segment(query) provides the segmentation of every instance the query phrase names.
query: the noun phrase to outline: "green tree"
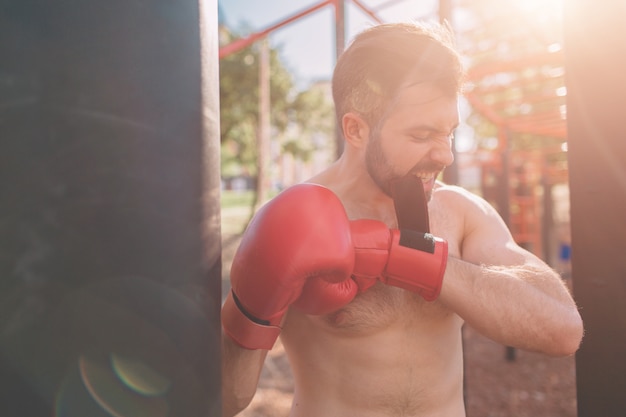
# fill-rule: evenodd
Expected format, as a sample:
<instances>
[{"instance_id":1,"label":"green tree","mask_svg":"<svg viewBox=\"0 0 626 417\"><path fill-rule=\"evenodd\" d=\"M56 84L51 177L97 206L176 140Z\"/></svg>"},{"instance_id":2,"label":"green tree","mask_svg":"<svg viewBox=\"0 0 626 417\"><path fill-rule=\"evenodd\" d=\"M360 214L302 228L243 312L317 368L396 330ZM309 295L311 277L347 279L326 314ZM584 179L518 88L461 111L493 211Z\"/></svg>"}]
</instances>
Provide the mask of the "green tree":
<instances>
[{"instance_id":1,"label":"green tree","mask_svg":"<svg viewBox=\"0 0 626 417\"><path fill-rule=\"evenodd\" d=\"M222 173L226 176L244 174L252 176L256 175L256 146L259 111L258 105L259 99L259 51L255 44L225 57L220 60L220 117L222 154ZM270 49L270 90L271 122L273 129L279 132L284 131L288 123L287 115L290 104L289 99L294 87L292 76L280 60L279 53L276 49Z\"/></svg>"},{"instance_id":2,"label":"green tree","mask_svg":"<svg viewBox=\"0 0 626 417\"><path fill-rule=\"evenodd\" d=\"M255 44L220 59L221 162L223 177L243 175L256 179L259 172L257 148L259 119L259 83L260 45ZM307 161L313 151L328 146L325 142L332 141L334 117L329 90L318 84L304 91L297 91L292 75L281 60L280 49L270 47L269 56L269 74L271 142L279 141L281 151L292 153L296 158ZM228 44L236 38L226 30L222 30L221 44ZM252 202L253 208L257 206L258 196L256 192Z\"/></svg>"},{"instance_id":3,"label":"green tree","mask_svg":"<svg viewBox=\"0 0 626 417\"><path fill-rule=\"evenodd\" d=\"M308 161L314 151L324 149L328 151L329 155L334 155L334 143L332 139L335 131L334 109L330 95L330 82L315 84L309 88L298 93L291 103L289 114L289 121L298 127L286 136L282 146L283 151L291 154L297 159Z\"/></svg>"}]
</instances>

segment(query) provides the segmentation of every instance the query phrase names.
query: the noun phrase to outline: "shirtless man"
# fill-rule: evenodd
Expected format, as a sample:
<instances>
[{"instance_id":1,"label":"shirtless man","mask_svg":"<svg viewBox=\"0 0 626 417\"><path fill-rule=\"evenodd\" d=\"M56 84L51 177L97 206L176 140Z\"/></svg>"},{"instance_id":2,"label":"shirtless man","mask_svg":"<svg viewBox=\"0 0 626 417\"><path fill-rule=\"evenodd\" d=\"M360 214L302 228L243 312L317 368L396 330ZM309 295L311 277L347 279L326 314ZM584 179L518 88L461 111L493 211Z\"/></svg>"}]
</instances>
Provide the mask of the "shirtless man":
<instances>
[{"instance_id":1,"label":"shirtless man","mask_svg":"<svg viewBox=\"0 0 626 417\"><path fill-rule=\"evenodd\" d=\"M247 231L233 263L231 275L233 289L223 307L223 416L232 416L247 406L254 395L264 359L279 333L293 372L296 387L290 417L464 417L463 376L461 329L464 323L503 345L559 356L574 354L584 333L578 309L558 275L538 258L516 245L500 216L486 201L460 188L435 181L443 169L454 161L451 149L452 134L459 121L457 101L461 82L461 66L445 28L407 24L376 25L358 36L338 61L333 78L333 91L338 119L345 139L344 153L333 165L307 182L286 190L260 210ZM408 254L397 255L398 244L389 238L399 233L390 183L409 174L420 179L427 197L430 229L438 249L432 254L408 248Z\"/></svg>"}]
</instances>

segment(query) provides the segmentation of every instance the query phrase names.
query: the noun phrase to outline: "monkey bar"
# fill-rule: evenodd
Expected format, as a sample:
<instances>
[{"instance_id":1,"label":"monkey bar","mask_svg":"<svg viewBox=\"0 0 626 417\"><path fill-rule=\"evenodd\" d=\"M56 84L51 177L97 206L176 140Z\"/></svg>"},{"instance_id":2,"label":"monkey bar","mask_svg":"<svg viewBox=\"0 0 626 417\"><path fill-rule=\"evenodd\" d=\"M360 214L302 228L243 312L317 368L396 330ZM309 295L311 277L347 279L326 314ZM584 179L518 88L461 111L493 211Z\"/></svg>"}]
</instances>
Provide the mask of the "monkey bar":
<instances>
[{"instance_id":1,"label":"monkey bar","mask_svg":"<svg viewBox=\"0 0 626 417\"><path fill-rule=\"evenodd\" d=\"M344 7L345 0L325 0L314 4L313 5L283 19L259 31L253 33L244 38L238 39L220 48L219 55L220 59L244 48L263 38L269 34L286 26L323 8L330 5L334 6L335 12L336 36L343 38L344 16ZM382 23L382 19L371 9L358 0L347 0L353 2L356 6L378 23ZM337 49L337 54L341 54L343 47Z\"/></svg>"}]
</instances>

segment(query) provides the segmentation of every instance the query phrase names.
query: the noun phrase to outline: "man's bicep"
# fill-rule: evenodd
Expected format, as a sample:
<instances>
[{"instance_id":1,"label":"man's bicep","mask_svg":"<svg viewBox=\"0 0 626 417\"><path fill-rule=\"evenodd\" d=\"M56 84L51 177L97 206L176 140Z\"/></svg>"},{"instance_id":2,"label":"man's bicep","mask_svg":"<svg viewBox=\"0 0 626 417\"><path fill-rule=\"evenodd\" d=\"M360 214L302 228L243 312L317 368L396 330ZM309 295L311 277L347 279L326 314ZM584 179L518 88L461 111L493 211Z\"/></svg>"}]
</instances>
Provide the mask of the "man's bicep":
<instances>
[{"instance_id":1,"label":"man's bicep","mask_svg":"<svg viewBox=\"0 0 626 417\"><path fill-rule=\"evenodd\" d=\"M478 198L472 202L465 213L466 232L462 244L462 259L472 263L482 265L494 265L505 266L534 264L538 261L536 257L517 245L504 221L494 208L484 200Z\"/></svg>"}]
</instances>

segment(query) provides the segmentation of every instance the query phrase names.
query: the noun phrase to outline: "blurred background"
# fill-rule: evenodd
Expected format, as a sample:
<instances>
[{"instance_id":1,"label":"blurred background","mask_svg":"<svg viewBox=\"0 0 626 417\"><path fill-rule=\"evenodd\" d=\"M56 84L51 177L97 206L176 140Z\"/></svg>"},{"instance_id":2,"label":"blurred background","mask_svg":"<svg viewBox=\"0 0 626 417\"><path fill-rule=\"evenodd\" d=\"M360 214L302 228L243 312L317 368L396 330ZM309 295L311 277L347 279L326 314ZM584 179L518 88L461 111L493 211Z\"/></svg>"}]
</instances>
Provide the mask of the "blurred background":
<instances>
[{"instance_id":1,"label":"blurred background","mask_svg":"<svg viewBox=\"0 0 626 417\"><path fill-rule=\"evenodd\" d=\"M240 235L257 208L282 189L306 179L328 166L341 152L341 140L336 133L330 82L335 59L356 33L377 23L413 20L446 21L451 26L467 68L467 83L460 107L462 120L454 140L455 162L441 179L468 189L484 197L498 209L517 242L552 265L570 286L570 214L567 158L566 99L563 46L563 0L267 0L218 0L220 40L221 172L222 189L223 293L228 291L229 266ZM549 359L494 344L469 329L465 329L468 416L576 416L575 359ZM244 416L287 415L292 387L284 353L278 345L270 355L256 399Z\"/></svg>"},{"instance_id":2,"label":"blurred background","mask_svg":"<svg viewBox=\"0 0 626 417\"><path fill-rule=\"evenodd\" d=\"M572 288L585 324L585 339L575 357L554 359L494 344L466 326L463 331L467 412L469 417L586 417L623 416L626 409L626 259L623 255L626 178L624 127L626 56L626 1L562 0L148 0L79 1L1 0L0 9L0 249L0 416L213 416L220 412L220 305L229 287L229 267L242 233L256 209L280 191L326 168L341 152L330 96L330 80L336 57L358 32L377 23L413 20L448 21L469 73L460 106L462 121L454 136L455 162L441 177L481 195L496 206L518 243L549 262ZM284 351L279 342L268 357L254 402L241 416L287 416L294 387Z\"/></svg>"},{"instance_id":3,"label":"blurred background","mask_svg":"<svg viewBox=\"0 0 626 417\"><path fill-rule=\"evenodd\" d=\"M562 0L497 1L493 0L384 0L352 1L272 0L261 3L250 0L223 0L218 2L220 31L221 172L224 204L257 206L282 189L308 178L333 162L341 151L341 140L336 136L330 81L337 52L358 32L379 22L415 20L446 20L455 31L458 46L466 61L468 78L461 106L462 123L455 133L456 162L445 174L444 181L460 185L483 196L498 208L519 243L567 273L568 217L568 186L565 87L564 76ZM236 232L239 226L228 223L223 232Z\"/></svg>"}]
</instances>

